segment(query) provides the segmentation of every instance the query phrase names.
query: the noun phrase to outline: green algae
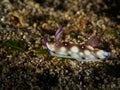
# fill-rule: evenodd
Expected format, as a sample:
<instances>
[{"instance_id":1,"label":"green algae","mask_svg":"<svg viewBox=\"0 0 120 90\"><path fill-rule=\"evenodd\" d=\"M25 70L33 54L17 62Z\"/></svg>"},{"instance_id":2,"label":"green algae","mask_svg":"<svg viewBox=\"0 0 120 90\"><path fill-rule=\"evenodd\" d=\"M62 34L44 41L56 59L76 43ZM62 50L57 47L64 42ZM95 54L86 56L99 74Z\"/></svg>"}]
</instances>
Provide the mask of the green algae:
<instances>
[{"instance_id":1,"label":"green algae","mask_svg":"<svg viewBox=\"0 0 120 90\"><path fill-rule=\"evenodd\" d=\"M34 53L37 54L49 54L48 49L45 49L41 48L37 50L34 50Z\"/></svg>"},{"instance_id":2,"label":"green algae","mask_svg":"<svg viewBox=\"0 0 120 90\"><path fill-rule=\"evenodd\" d=\"M107 63L103 62L99 62L99 64L103 69L105 72L112 76L116 77L120 77L120 71L119 73L120 68L120 64L111 65Z\"/></svg>"},{"instance_id":3,"label":"green algae","mask_svg":"<svg viewBox=\"0 0 120 90\"><path fill-rule=\"evenodd\" d=\"M27 45L24 41L20 40L13 40L9 39L11 40L7 40L3 42L3 44L4 48L5 48L10 51L16 51L23 52L27 50Z\"/></svg>"},{"instance_id":4,"label":"green algae","mask_svg":"<svg viewBox=\"0 0 120 90\"><path fill-rule=\"evenodd\" d=\"M109 35L115 37L115 39L120 40L120 29L115 29L117 30L114 29L112 30L106 30L104 33L104 35Z\"/></svg>"},{"instance_id":5,"label":"green algae","mask_svg":"<svg viewBox=\"0 0 120 90\"><path fill-rule=\"evenodd\" d=\"M109 30L108 32L107 29L104 33L104 35L110 35L108 36L115 38L110 40L110 43L111 41L115 48L116 47L120 47L120 29L116 29L116 31L114 28L113 30Z\"/></svg>"},{"instance_id":6,"label":"green algae","mask_svg":"<svg viewBox=\"0 0 120 90\"><path fill-rule=\"evenodd\" d=\"M78 32L71 32L70 35L71 38L77 40L84 41L80 38L78 37L83 35L78 34L80 33Z\"/></svg>"},{"instance_id":7,"label":"green algae","mask_svg":"<svg viewBox=\"0 0 120 90\"><path fill-rule=\"evenodd\" d=\"M72 33L71 32L70 37L74 39L78 39L78 34L76 33Z\"/></svg>"},{"instance_id":8,"label":"green algae","mask_svg":"<svg viewBox=\"0 0 120 90\"><path fill-rule=\"evenodd\" d=\"M104 32L110 35L115 37L115 38L120 40L120 29L116 30L113 30Z\"/></svg>"}]
</instances>

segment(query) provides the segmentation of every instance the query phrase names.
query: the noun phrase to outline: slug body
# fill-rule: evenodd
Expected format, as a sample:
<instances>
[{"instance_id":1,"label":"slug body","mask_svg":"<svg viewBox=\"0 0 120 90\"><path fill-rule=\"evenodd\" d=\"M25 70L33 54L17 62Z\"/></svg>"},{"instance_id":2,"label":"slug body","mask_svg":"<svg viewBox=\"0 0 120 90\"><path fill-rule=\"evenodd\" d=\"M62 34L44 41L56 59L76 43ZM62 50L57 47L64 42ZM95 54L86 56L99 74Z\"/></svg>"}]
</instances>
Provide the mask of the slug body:
<instances>
[{"instance_id":1,"label":"slug body","mask_svg":"<svg viewBox=\"0 0 120 90\"><path fill-rule=\"evenodd\" d=\"M75 44L67 42L60 43L60 37L62 33L63 32L61 27L56 31L55 36L55 42L47 42L46 38L45 40L44 38L44 43L48 49L51 55L59 57L67 58L71 58L81 61L92 61L105 60L109 58L110 54L111 53L97 48L94 48L94 47L90 45L86 45L82 43L83 44Z\"/></svg>"}]
</instances>

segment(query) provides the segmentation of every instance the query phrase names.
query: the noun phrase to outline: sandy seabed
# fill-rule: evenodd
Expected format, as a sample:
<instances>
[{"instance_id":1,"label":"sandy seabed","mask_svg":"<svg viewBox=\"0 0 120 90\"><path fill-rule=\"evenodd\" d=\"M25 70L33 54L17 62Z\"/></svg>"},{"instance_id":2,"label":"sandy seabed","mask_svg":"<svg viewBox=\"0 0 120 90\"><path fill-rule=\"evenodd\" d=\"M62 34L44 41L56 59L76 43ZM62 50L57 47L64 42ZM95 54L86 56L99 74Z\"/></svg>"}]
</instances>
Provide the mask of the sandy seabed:
<instances>
[{"instance_id":1,"label":"sandy seabed","mask_svg":"<svg viewBox=\"0 0 120 90\"><path fill-rule=\"evenodd\" d=\"M119 9L120 1L118 0L77 0L71 1L73 0L1 0L0 3L0 90L109 90L119 90L120 88L120 28L120 7ZM54 37L54 33L59 26L62 26L64 31L63 35L62 40L68 42L73 41L74 43L79 42L85 42L92 36L96 36L99 40L100 48L111 51L111 58L105 61L89 62L82 62L72 59L65 59L57 57L51 56L42 42L44 37L52 41Z\"/></svg>"}]
</instances>

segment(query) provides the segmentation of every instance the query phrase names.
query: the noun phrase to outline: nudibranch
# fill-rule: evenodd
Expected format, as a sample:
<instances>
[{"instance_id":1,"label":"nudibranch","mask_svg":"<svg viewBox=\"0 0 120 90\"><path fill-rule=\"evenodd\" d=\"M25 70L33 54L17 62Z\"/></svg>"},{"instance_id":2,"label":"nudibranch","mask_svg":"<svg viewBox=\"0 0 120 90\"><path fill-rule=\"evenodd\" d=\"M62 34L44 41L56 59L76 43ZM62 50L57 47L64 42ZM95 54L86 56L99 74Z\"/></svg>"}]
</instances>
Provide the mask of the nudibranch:
<instances>
[{"instance_id":1,"label":"nudibranch","mask_svg":"<svg viewBox=\"0 0 120 90\"><path fill-rule=\"evenodd\" d=\"M49 42L45 39L44 38L44 43L48 49L51 55L59 57L68 58L77 59L75 60L84 61L92 61L105 60L109 58L110 56L110 52L108 52L104 50L102 50L98 48L94 47L94 45L86 44L85 43L75 44L67 42L60 42L60 37L62 33L63 32L62 27L59 27L55 34L55 38L54 42Z\"/></svg>"}]
</instances>

